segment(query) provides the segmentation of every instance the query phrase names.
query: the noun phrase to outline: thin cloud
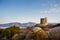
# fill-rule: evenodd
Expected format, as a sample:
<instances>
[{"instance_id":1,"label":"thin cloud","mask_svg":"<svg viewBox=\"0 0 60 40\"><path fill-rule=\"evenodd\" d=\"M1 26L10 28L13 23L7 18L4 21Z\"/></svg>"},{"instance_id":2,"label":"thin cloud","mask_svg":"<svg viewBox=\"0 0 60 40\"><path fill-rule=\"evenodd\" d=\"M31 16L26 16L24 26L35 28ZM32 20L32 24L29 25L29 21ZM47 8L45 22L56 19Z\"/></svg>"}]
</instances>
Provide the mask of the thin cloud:
<instances>
[{"instance_id":1,"label":"thin cloud","mask_svg":"<svg viewBox=\"0 0 60 40\"><path fill-rule=\"evenodd\" d=\"M41 10L40 13L60 13L60 3L56 3L58 4L52 4L51 6L51 3L49 8L45 10Z\"/></svg>"}]
</instances>

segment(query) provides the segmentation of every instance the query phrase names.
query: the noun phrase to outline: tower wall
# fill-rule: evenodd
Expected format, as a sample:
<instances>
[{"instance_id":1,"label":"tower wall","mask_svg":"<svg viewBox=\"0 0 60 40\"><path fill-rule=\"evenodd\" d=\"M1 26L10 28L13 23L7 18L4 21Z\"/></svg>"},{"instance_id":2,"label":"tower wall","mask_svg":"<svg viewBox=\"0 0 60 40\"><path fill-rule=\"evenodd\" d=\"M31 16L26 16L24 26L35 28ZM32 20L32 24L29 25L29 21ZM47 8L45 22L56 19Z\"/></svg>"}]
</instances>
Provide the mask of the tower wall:
<instances>
[{"instance_id":1,"label":"tower wall","mask_svg":"<svg viewBox=\"0 0 60 40\"><path fill-rule=\"evenodd\" d=\"M44 18L41 18L40 24L42 25L40 26L44 26L48 25L47 18L48 17Z\"/></svg>"}]
</instances>

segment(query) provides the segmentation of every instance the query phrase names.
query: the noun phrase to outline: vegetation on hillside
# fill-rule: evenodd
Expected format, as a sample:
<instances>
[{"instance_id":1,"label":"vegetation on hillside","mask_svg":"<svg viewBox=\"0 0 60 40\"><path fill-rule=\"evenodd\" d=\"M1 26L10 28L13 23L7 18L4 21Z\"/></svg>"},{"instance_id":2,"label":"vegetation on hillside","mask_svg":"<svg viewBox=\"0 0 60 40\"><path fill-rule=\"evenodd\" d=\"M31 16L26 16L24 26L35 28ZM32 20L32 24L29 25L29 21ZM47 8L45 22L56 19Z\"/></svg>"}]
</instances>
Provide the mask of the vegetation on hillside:
<instances>
[{"instance_id":1,"label":"vegetation on hillside","mask_svg":"<svg viewBox=\"0 0 60 40\"><path fill-rule=\"evenodd\" d=\"M3 30L1 36L0 40L1 39L11 39L15 34L19 34L20 32L20 28L14 25L15 26L12 26Z\"/></svg>"},{"instance_id":2,"label":"vegetation on hillside","mask_svg":"<svg viewBox=\"0 0 60 40\"><path fill-rule=\"evenodd\" d=\"M15 25L9 27L5 29L0 29L0 40L59 40L59 35L58 37L59 33L59 32L55 30L50 31L49 34L45 31L47 31L52 28L60 26L60 24L55 25L51 26L48 25L43 27L41 26L39 25L41 24L36 24L36 25L29 27L28 27L24 29L20 29L20 27ZM43 30L40 30L36 32L32 31L33 29L33 28L37 27L38 27L42 29Z\"/></svg>"}]
</instances>

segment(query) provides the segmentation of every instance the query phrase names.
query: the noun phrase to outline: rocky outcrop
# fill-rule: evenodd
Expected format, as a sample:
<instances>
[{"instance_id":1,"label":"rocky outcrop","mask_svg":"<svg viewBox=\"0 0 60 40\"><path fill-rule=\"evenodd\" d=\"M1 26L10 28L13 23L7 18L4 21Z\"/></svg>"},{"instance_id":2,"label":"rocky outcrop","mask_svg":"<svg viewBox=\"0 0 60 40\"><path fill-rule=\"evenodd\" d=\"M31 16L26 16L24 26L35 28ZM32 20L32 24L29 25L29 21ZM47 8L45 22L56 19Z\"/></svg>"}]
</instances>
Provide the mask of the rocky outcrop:
<instances>
[{"instance_id":1,"label":"rocky outcrop","mask_svg":"<svg viewBox=\"0 0 60 40\"><path fill-rule=\"evenodd\" d=\"M25 40L45 40L43 39L47 40L48 36L46 32L39 27L36 27L32 29L33 30L29 32L26 36Z\"/></svg>"},{"instance_id":2,"label":"rocky outcrop","mask_svg":"<svg viewBox=\"0 0 60 40\"><path fill-rule=\"evenodd\" d=\"M60 40L60 27L57 27L53 28L47 31L47 33L50 39L56 40Z\"/></svg>"}]
</instances>

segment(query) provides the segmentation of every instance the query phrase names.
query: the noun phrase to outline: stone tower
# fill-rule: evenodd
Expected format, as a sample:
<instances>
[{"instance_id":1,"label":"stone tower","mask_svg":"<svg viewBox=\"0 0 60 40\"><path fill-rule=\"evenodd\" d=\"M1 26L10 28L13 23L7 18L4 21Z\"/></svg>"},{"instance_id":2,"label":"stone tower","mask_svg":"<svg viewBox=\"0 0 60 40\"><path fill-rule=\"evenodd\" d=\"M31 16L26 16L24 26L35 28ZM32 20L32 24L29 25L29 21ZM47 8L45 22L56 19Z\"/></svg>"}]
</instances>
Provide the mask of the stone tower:
<instances>
[{"instance_id":1,"label":"stone tower","mask_svg":"<svg viewBox=\"0 0 60 40\"><path fill-rule=\"evenodd\" d=\"M48 25L47 18L46 16L45 18L41 18L40 24L42 25L40 26L44 26Z\"/></svg>"}]
</instances>

